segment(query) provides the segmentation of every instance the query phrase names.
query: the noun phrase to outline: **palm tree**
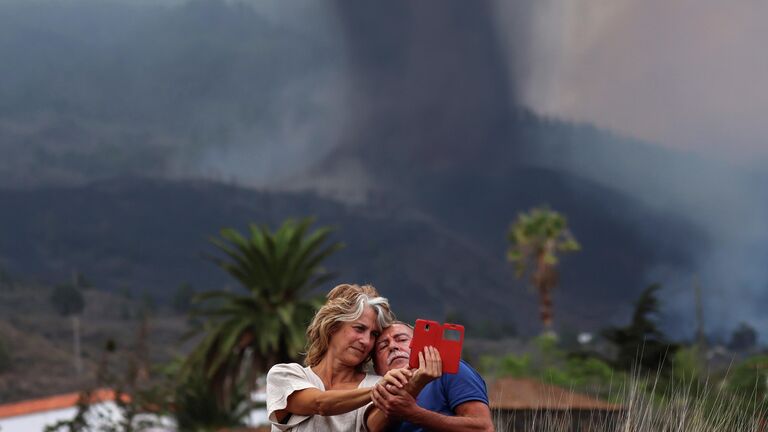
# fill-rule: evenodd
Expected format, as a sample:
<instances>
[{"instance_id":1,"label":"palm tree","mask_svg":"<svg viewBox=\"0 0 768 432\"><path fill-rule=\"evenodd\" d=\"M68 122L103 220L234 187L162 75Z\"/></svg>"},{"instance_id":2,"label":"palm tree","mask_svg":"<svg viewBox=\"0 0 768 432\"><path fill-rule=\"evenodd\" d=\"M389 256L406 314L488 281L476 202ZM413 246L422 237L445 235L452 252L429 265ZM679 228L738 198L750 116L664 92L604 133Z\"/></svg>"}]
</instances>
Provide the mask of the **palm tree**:
<instances>
[{"instance_id":1,"label":"palm tree","mask_svg":"<svg viewBox=\"0 0 768 432\"><path fill-rule=\"evenodd\" d=\"M245 292L211 291L199 294L194 298L193 317L202 319L203 338L191 354L187 363L188 369L201 368L220 402L228 405L228 395L235 389L242 374L264 372L274 363L296 361L305 343L305 329L322 300L309 297L310 291L333 278L321 265L324 260L343 246L338 242L326 243L332 230L326 226L310 232L311 218L298 221L288 220L274 233L264 226L250 225L250 237L245 237L233 229L222 229L220 238L210 240L226 255L226 259L213 258L214 262L238 281Z\"/></svg>"},{"instance_id":2,"label":"palm tree","mask_svg":"<svg viewBox=\"0 0 768 432\"><path fill-rule=\"evenodd\" d=\"M558 285L558 254L576 251L580 250L580 245L568 229L567 220L562 214L544 207L533 208L530 212L519 214L516 221L511 225L507 236L510 243L507 257L510 262L514 263L517 277L520 278L530 272L532 285L539 295L540 303L540 314L546 333L552 333L552 290Z\"/></svg>"}]
</instances>

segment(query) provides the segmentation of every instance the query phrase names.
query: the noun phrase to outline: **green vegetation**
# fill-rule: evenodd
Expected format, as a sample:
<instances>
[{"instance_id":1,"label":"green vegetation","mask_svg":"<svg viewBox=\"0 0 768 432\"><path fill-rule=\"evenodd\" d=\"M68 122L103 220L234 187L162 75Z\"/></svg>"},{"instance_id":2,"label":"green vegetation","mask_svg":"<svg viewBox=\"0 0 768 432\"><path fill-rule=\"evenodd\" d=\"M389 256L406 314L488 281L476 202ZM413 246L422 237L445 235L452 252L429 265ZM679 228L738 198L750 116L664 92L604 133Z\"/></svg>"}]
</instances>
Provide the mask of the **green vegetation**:
<instances>
[{"instance_id":1,"label":"green vegetation","mask_svg":"<svg viewBox=\"0 0 768 432\"><path fill-rule=\"evenodd\" d=\"M526 377L594 396L624 406L626 411L618 420L617 424L594 424L595 430L653 431L664 430L687 430L704 431L735 430L756 431L768 412L768 356L760 355L750 357L738 363L730 370L708 368L700 346L683 346L671 343L659 328L658 319L660 285L654 284L644 290L638 300L630 322L626 327L614 327L602 332L604 340L612 343L615 349L610 356L605 357L583 348L568 352L554 335L543 335L533 340L531 346L522 353L481 357L480 368L486 377ZM548 425L541 430L566 431L570 423L562 417L552 418L541 412L539 423ZM751 344L752 334L742 326L736 332L749 333L745 339ZM499 419L499 425L510 419Z\"/></svg>"},{"instance_id":2,"label":"green vegetation","mask_svg":"<svg viewBox=\"0 0 768 432\"><path fill-rule=\"evenodd\" d=\"M226 255L226 259L213 258L214 262L238 281L244 292L214 291L202 293L197 296L193 316L202 320L202 327L193 331L206 335L189 356L187 370L201 367L219 399L225 403L244 373L264 372L273 364L297 360L305 344L304 332L321 300L309 296L312 290L328 282L333 277L321 266L324 260L343 246L339 243L327 242L332 229L325 227L310 232L311 219L297 221L289 220L273 233L266 227L251 225L248 238L232 229L221 230L221 237L211 241Z\"/></svg>"},{"instance_id":3,"label":"green vegetation","mask_svg":"<svg viewBox=\"0 0 768 432\"><path fill-rule=\"evenodd\" d=\"M752 349L756 346L758 337L755 329L747 323L742 322L734 331L731 336L728 346L731 349L735 351L747 351Z\"/></svg>"},{"instance_id":4,"label":"green vegetation","mask_svg":"<svg viewBox=\"0 0 768 432\"><path fill-rule=\"evenodd\" d=\"M555 211L543 207L534 209L527 213L521 213L510 228L507 237L510 244L507 257L510 262L514 263L517 277L524 277L527 273L531 273L531 283L539 295L541 319L546 332L551 332L553 323L552 312L552 292L558 283L558 272L557 267L559 254L580 250L580 245L569 231L566 217Z\"/></svg>"},{"instance_id":5,"label":"green vegetation","mask_svg":"<svg viewBox=\"0 0 768 432\"><path fill-rule=\"evenodd\" d=\"M162 367L161 371L165 378L163 389L169 393L165 399L174 402L164 411L175 419L179 430L188 431L205 431L218 430L228 427L244 426L251 409L256 408L248 396L247 386L241 383L234 387L230 399L230 407L222 407L210 389L202 370L197 369L188 374L183 374L184 358L179 358Z\"/></svg>"},{"instance_id":6,"label":"green vegetation","mask_svg":"<svg viewBox=\"0 0 768 432\"><path fill-rule=\"evenodd\" d=\"M677 347L676 345L668 341L658 327L656 320L659 310L659 301L656 294L662 287L658 284L653 284L646 288L641 294L635 305L635 309L630 324L625 327L616 327L607 329L604 333L605 338L611 342L617 347L618 351L614 364L618 369L629 371L636 367L653 372L659 370L666 359L671 359Z\"/></svg>"},{"instance_id":7,"label":"green vegetation","mask_svg":"<svg viewBox=\"0 0 768 432\"><path fill-rule=\"evenodd\" d=\"M746 359L734 367L727 382L729 389L744 398L751 399L764 404L768 403L768 355L763 354L753 356Z\"/></svg>"},{"instance_id":8,"label":"green vegetation","mask_svg":"<svg viewBox=\"0 0 768 432\"><path fill-rule=\"evenodd\" d=\"M558 340L551 335L544 334L533 340L533 346L522 354L508 354L501 356L483 356L480 361L479 368L485 377L499 377L534 378L546 383L584 392L605 398L613 398L617 390L616 385L626 378L625 374L619 371L615 371L607 362L597 357L576 355L562 350L558 345Z\"/></svg>"},{"instance_id":9,"label":"green vegetation","mask_svg":"<svg viewBox=\"0 0 768 432\"><path fill-rule=\"evenodd\" d=\"M681 347L676 351L676 355L655 371L639 368L627 372L598 357L567 352L560 347L556 339L547 334L532 340L532 346L523 353L498 356L483 356L479 364L480 371L486 378L501 377L531 378L577 392L591 395L623 406L626 411L619 416L616 424L594 422L592 430L609 431L619 430L648 432L666 430L697 431L760 431L759 426L768 413L768 355L756 355L738 363L730 370L709 370L703 366L698 347ZM538 426L530 430L569 431L571 412L555 418L547 412L533 413ZM497 426L512 422L507 418L496 418Z\"/></svg>"},{"instance_id":10,"label":"green vegetation","mask_svg":"<svg viewBox=\"0 0 768 432\"><path fill-rule=\"evenodd\" d=\"M119 394L130 394L132 399L118 399L117 405L124 418L109 430L120 431L140 430L140 422L150 422L147 411L175 419L179 430L205 431L244 426L247 415L256 405L248 398L257 374L265 372L273 363L300 360L306 326L321 299L311 297L313 289L328 282L331 277L321 263L343 246L330 240L331 230L325 226L314 230L310 219L285 221L277 230L251 224L247 233L225 228L212 242L222 254L210 259L238 283L237 289L197 293L189 284L179 286L169 309L189 313L193 329L189 332L200 336L190 354L160 366L150 366L144 344L151 305L149 296L133 303L143 303L142 324L137 342L127 363L114 368L108 364L116 359L114 341L110 341L99 366L98 386L115 388ZM627 415L619 419L623 431L687 430L758 430L753 427L768 407L768 356L752 356L735 364L730 371L708 369L701 346L677 346L663 334L659 321L661 285L653 284L641 292L627 326L607 328L598 336L600 344L581 345L575 332L562 339L547 331L514 353L482 357L475 363L488 381L496 377L530 378L623 405ZM534 209L530 214L522 215L510 231L510 259L516 266L520 275L530 272L535 289L549 292L556 286L558 254L580 248L568 231L564 216L545 209ZM77 316L86 305L75 283L54 288L50 301L62 316ZM48 431L89 431L88 398L90 390L82 393L80 409L74 419L51 426ZM754 350L757 333L745 323L734 331L729 345L744 351ZM494 332L503 336L514 335L514 330L489 321L473 330L479 334ZM546 430L567 430L567 420L545 418ZM464 321L460 311L446 310L445 320ZM0 372L2 368L3 345L0 339ZM115 301L115 310L128 303ZM616 430L603 425L595 430Z\"/></svg>"},{"instance_id":11,"label":"green vegetation","mask_svg":"<svg viewBox=\"0 0 768 432\"><path fill-rule=\"evenodd\" d=\"M149 366L147 361L146 342L148 331L148 323L146 319L142 319L137 330L136 339L125 362L119 365L115 364L117 343L111 339L106 341L96 372L96 381L94 386L81 392L77 402L77 411L72 419L59 421L46 427L43 432L88 432L93 431L116 432L136 432L145 430L158 422L145 414L151 412L158 413L166 404L159 391L148 383L147 376ZM99 409L90 402L98 389L110 389L114 391L114 403L119 417L115 417L115 412L109 409Z\"/></svg>"}]
</instances>

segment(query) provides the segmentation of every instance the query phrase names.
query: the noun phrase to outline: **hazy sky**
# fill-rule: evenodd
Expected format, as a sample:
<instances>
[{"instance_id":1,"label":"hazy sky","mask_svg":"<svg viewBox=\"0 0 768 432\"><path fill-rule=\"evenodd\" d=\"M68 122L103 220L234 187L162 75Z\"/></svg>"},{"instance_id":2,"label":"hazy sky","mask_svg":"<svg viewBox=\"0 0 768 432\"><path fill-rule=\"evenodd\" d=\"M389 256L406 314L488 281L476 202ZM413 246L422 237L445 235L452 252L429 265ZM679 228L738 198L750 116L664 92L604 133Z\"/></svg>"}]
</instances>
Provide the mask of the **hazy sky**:
<instances>
[{"instance_id":1,"label":"hazy sky","mask_svg":"<svg viewBox=\"0 0 768 432\"><path fill-rule=\"evenodd\" d=\"M538 10L534 17L535 29L531 39L530 74L522 89L526 102L539 111L570 119L588 122L628 135L681 149L717 150L737 159L751 158L758 155L768 161L768 124L765 120L768 103L768 56L763 46L768 37L765 19L768 15L768 2L756 0L641 0L537 0Z\"/></svg>"}]
</instances>

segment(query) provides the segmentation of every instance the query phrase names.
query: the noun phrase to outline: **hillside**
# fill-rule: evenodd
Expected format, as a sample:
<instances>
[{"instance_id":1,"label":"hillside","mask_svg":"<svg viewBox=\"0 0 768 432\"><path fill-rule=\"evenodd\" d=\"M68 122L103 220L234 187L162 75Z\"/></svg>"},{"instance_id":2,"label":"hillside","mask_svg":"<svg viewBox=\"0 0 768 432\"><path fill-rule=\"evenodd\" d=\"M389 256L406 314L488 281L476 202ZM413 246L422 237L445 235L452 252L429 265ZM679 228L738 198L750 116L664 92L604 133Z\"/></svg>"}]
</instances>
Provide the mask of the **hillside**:
<instances>
[{"instance_id":1,"label":"hillside","mask_svg":"<svg viewBox=\"0 0 768 432\"><path fill-rule=\"evenodd\" d=\"M146 345L147 360L151 362L166 361L172 358L176 351L185 349L180 342L181 335L186 330L184 317L166 308L151 310L142 301L93 289L83 292L86 306L81 317L81 337L84 374L79 378L74 371L71 320L56 314L49 301L51 287L32 281L17 281L12 285L0 285L0 337L10 356L10 369L0 372L0 403L69 392L75 392L96 384L95 373L99 364L103 361L107 342L112 340L117 348L110 360L110 371L124 380L124 368L132 357L138 355L137 345L142 313L148 313Z\"/></svg>"},{"instance_id":2,"label":"hillside","mask_svg":"<svg viewBox=\"0 0 768 432\"><path fill-rule=\"evenodd\" d=\"M243 229L251 222L274 224L286 218L315 215L319 223L339 227L335 237L349 246L330 261L329 267L338 270L339 280L376 283L403 314L412 316L416 311L440 317L448 310L463 305L471 305L468 315L504 316L506 311L493 296L498 293L507 304L519 304L522 292L507 289L507 267L497 265L472 243L450 233L419 213L385 209L353 208L307 194L275 194L204 182L171 182L151 180L120 180L79 188L0 192L0 200L5 208L15 209L0 216L0 253L10 274L36 275L49 281L65 280L73 269L83 272L98 287L116 292L128 289L138 293L146 292L160 300L167 301L179 285L186 282L198 289L215 288L232 284L225 274L203 257L217 252L207 240L222 228L230 226ZM464 286L491 286L483 296L468 292Z\"/></svg>"},{"instance_id":3,"label":"hillside","mask_svg":"<svg viewBox=\"0 0 768 432\"><path fill-rule=\"evenodd\" d=\"M422 210L392 201L362 206L346 205L310 194L265 192L208 182L173 182L157 180L123 179L72 188L44 188L31 191L0 190L0 204L14 211L0 213L0 258L11 275L34 275L50 283L66 280L74 269L85 274L98 288L113 292L133 291L136 299L145 293L165 303L183 282L200 290L231 285L225 274L204 258L217 252L207 240L225 226L243 229L251 222L275 225L288 217L316 216L318 223L338 227L335 237L348 245L327 266L339 273L338 281L373 282L393 301L396 311L405 318L424 316L442 319L447 313L458 314L477 326L488 321L515 326L525 335L538 329L534 297L526 293L523 282L515 280L505 258L504 234L507 225L517 212L541 201L541 193L522 186L523 182L500 182L498 189L475 190L488 185L462 182L463 189L439 189L425 197ZM520 171L525 179L549 179L547 196L561 197L552 203L570 215L574 231L584 245L585 252L564 259L562 288L555 299L559 323L592 329L623 317L635 289L642 288L644 272L657 261L673 255L674 249L664 250L664 236L675 228L674 222L651 214L624 197L572 177L567 187L547 170ZM641 219L657 228L658 238L645 238L633 222ZM617 208L636 214L634 219L616 218ZM615 207L601 206L595 197L612 198ZM460 200L440 200L441 193L466 197Z\"/></svg>"},{"instance_id":4,"label":"hillside","mask_svg":"<svg viewBox=\"0 0 768 432\"><path fill-rule=\"evenodd\" d=\"M709 166L661 147L628 139L588 126L542 117L521 106L517 93L521 57L508 53L499 38L492 3L447 2L439 9L424 4L360 2L352 7L336 1L301 12L307 23L295 18L271 19L261 3L197 0L170 5L75 2L69 7L43 1L38 8L19 1L0 6L0 53L18 66L0 72L6 85L0 86L0 184L0 264L16 277L38 277L49 284L67 279L74 269L86 274L98 288L113 292L147 293L165 303L183 282L202 290L232 283L202 256L216 252L207 240L225 225L243 229L250 222L275 224L287 217L317 216L319 223L338 226L337 237L349 246L329 263L341 280L368 281L378 284L404 317L460 315L477 326L490 322L529 334L538 330L534 299L513 276L505 259L505 229L518 212L545 203L566 214L584 250L563 260L562 285L555 298L556 320L564 326L590 330L623 319L635 295L663 269L682 280L717 259L712 234L725 225L714 211L759 215L718 201L731 196L748 203L755 201L736 184L721 190ZM718 268L706 277L724 286L735 268ZM729 256L744 252L740 239L725 238ZM526 6L520 6L520 35L524 35ZM229 177L243 187L220 182ZM53 80L45 71L61 71Z\"/></svg>"}]
</instances>

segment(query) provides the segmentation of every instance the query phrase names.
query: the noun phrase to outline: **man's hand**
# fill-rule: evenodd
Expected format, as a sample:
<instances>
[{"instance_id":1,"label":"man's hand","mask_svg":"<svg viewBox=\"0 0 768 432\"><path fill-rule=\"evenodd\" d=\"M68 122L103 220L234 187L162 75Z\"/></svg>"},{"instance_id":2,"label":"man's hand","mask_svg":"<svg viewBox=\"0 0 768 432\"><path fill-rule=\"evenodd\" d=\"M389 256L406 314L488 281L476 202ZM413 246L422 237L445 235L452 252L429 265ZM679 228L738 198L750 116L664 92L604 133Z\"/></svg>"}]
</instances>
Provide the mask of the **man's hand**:
<instances>
[{"instance_id":1,"label":"man's hand","mask_svg":"<svg viewBox=\"0 0 768 432\"><path fill-rule=\"evenodd\" d=\"M386 383L384 384L378 384L373 387L371 395L374 405L383 412L390 418L406 418L410 416L419 409L413 396L406 391L391 384Z\"/></svg>"},{"instance_id":2,"label":"man's hand","mask_svg":"<svg viewBox=\"0 0 768 432\"><path fill-rule=\"evenodd\" d=\"M414 396L418 394L427 384L442 375L442 362L438 351L435 347L427 346L419 355L419 368L414 370L400 369L394 369L388 372L372 390L371 397L375 405L390 418L407 418L419 410Z\"/></svg>"},{"instance_id":3,"label":"man's hand","mask_svg":"<svg viewBox=\"0 0 768 432\"><path fill-rule=\"evenodd\" d=\"M411 382L415 389L419 391L430 382L442 376L442 362L439 352L435 347L427 346L423 352L419 352L419 368L414 371Z\"/></svg>"}]
</instances>

